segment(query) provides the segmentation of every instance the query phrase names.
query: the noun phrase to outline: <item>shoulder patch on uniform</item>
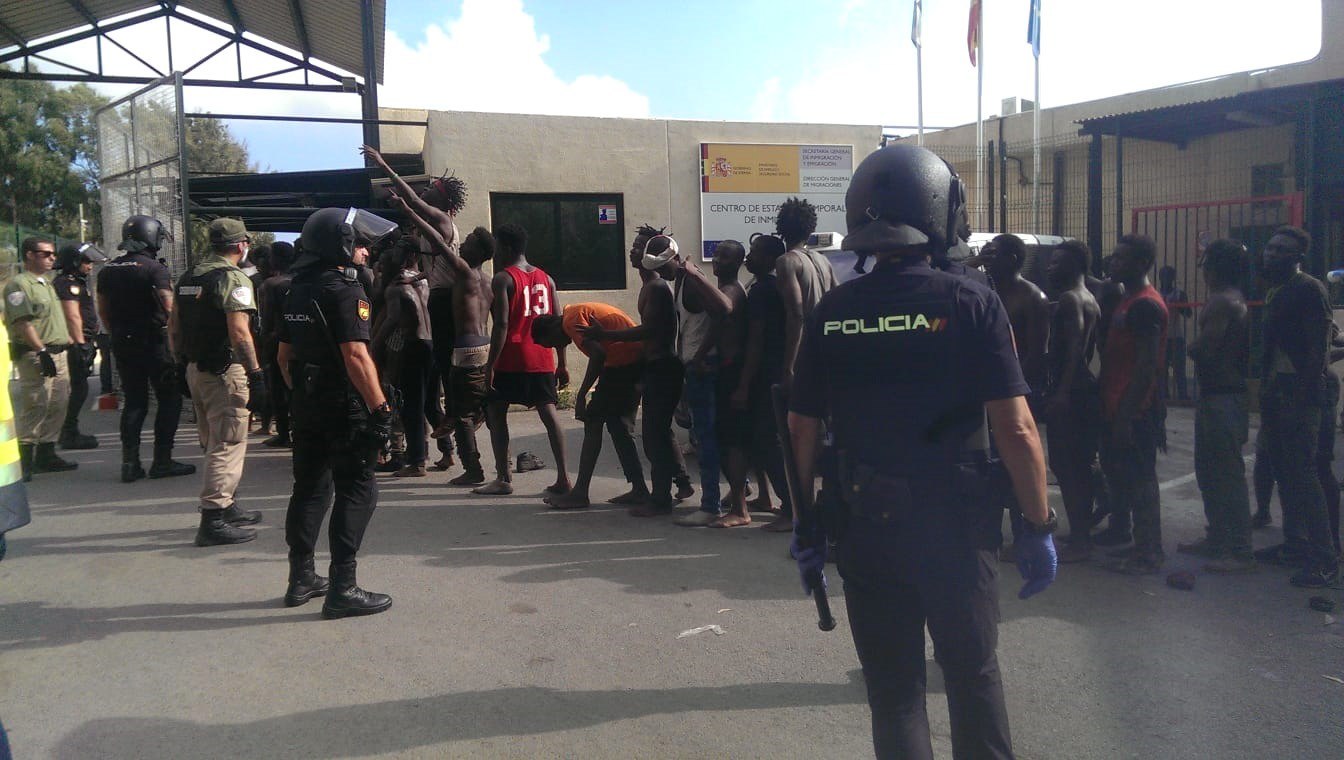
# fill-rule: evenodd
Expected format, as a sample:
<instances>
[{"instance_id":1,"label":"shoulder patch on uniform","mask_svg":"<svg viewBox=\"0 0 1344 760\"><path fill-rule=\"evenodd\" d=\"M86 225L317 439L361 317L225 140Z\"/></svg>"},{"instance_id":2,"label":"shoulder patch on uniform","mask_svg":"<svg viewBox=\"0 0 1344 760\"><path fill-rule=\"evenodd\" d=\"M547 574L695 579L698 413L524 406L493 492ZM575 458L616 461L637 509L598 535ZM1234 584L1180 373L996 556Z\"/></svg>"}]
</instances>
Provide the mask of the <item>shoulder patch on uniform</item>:
<instances>
[{"instance_id":1,"label":"shoulder patch on uniform","mask_svg":"<svg viewBox=\"0 0 1344 760\"><path fill-rule=\"evenodd\" d=\"M357 313L359 318L364 321L368 321L370 319L371 309L369 302L361 299L357 303Z\"/></svg>"},{"instance_id":2,"label":"shoulder patch on uniform","mask_svg":"<svg viewBox=\"0 0 1344 760\"><path fill-rule=\"evenodd\" d=\"M73 285L69 287L70 294L77 295L81 292L81 288L77 285Z\"/></svg>"},{"instance_id":3,"label":"shoulder patch on uniform","mask_svg":"<svg viewBox=\"0 0 1344 760\"><path fill-rule=\"evenodd\" d=\"M9 304L16 307L22 305L26 299L24 292L19 290L16 290L7 295L7 299Z\"/></svg>"},{"instance_id":4,"label":"shoulder patch on uniform","mask_svg":"<svg viewBox=\"0 0 1344 760\"><path fill-rule=\"evenodd\" d=\"M245 306L251 305L253 297L251 286L239 286L232 290L230 295L232 299Z\"/></svg>"}]
</instances>

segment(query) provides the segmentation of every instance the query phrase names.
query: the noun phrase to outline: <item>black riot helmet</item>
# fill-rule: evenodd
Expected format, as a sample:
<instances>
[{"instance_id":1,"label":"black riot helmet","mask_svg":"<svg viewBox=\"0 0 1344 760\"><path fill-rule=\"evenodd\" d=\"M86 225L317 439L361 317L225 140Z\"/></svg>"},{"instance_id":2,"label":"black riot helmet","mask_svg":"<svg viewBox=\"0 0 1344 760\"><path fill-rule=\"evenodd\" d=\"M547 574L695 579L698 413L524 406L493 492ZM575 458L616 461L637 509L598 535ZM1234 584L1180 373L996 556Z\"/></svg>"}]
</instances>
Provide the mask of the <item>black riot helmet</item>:
<instances>
[{"instance_id":1,"label":"black riot helmet","mask_svg":"<svg viewBox=\"0 0 1344 760\"><path fill-rule=\"evenodd\" d=\"M950 164L923 147L897 143L878 150L863 160L853 174L846 197L847 234L844 239L844 248L859 253L874 253L924 245L935 260L947 257L949 249L958 248L969 236L964 185Z\"/></svg>"},{"instance_id":2,"label":"black riot helmet","mask_svg":"<svg viewBox=\"0 0 1344 760\"><path fill-rule=\"evenodd\" d=\"M122 224L122 242L118 245L118 249L134 253L142 251L156 252L160 250L163 244L168 237L167 232L162 223L154 217L143 215L132 215Z\"/></svg>"},{"instance_id":3,"label":"black riot helmet","mask_svg":"<svg viewBox=\"0 0 1344 760\"><path fill-rule=\"evenodd\" d=\"M337 266L352 263L354 255L354 249L361 246L371 248L393 235L398 228L395 223L364 210L353 208L328 207L318 210L308 217L303 227L299 241L300 254L294 265L295 270L318 264L329 266Z\"/></svg>"},{"instance_id":4,"label":"black riot helmet","mask_svg":"<svg viewBox=\"0 0 1344 760\"><path fill-rule=\"evenodd\" d=\"M87 262L98 264L107 260L107 256L94 244L85 242L77 244L68 244L62 247L58 253L56 268L63 273L68 274L76 271L82 263Z\"/></svg>"}]
</instances>

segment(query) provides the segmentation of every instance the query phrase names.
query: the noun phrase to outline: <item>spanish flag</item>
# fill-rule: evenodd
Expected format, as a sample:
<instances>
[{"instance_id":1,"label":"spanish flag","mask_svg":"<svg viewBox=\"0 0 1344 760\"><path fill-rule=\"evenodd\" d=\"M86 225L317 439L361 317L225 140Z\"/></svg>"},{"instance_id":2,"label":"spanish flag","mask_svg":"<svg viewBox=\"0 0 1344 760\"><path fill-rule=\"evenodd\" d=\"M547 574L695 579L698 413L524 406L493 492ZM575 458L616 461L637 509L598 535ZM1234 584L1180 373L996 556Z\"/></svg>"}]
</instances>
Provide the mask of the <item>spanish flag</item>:
<instances>
[{"instance_id":1,"label":"spanish flag","mask_svg":"<svg viewBox=\"0 0 1344 760\"><path fill-rule=\"evenodd\" d=\"M971 0L968 25L967 40L970 61L973 66L977 66L978 49L980 42L981 10L981 0Z\"/></svg>"}]
</instances>

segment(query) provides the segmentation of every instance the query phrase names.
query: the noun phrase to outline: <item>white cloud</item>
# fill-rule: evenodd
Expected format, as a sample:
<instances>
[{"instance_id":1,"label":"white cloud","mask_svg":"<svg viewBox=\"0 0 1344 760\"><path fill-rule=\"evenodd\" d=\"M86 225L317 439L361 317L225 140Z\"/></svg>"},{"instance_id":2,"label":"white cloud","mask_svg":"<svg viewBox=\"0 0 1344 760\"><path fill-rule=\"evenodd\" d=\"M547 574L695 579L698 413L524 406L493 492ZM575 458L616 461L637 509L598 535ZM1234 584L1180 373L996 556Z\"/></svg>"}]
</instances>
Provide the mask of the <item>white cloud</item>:
<instances>
[{"instance_id":1,"label":"white cloud","mask_svg":"<svg viewBox=\"0 0 1344 760\"><path fill-rule=\"evenodd\" d=\"M393 107L570 115L646 117L650 113L649 99L622 81L609 75L585 74L566 82L543 59L551 44L548 36L537 32L533 17L524 11L522 0L464 0L460 17L427 26L424 41L413 47L389 30L385 45L385 82L378 92L380 105Z\"/></svg>"}]
</instances>

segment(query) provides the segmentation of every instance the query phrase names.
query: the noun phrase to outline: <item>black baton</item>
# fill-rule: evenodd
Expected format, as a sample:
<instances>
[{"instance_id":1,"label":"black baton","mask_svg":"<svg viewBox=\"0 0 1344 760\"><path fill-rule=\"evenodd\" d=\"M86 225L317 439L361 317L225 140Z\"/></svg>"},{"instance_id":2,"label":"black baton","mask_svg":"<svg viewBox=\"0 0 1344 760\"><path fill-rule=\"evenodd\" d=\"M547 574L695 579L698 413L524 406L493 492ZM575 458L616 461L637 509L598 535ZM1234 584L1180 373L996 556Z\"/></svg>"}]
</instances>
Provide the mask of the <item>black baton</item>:
<instances>
[{"instance_id":1,"label":"black baton","mask_svg":"<svg viewBox=\"0 0 1344 760\"><path fill-rule=\"evenodd\" d=\"M803 485L798 482L797 468L788 426L787 413L787 394L781 385L776 384L771 386L771 399L783 456L787 488L794 511L800 546L809 546L812 539L815 516L810 508L804 509L799 497L803 492ZM818 628L823 631L832 631L837 625L832 615L826 590L823 584L821 569L808 571L805 580L811 589L818 616Z\"/></svg>"}]
</instances>

